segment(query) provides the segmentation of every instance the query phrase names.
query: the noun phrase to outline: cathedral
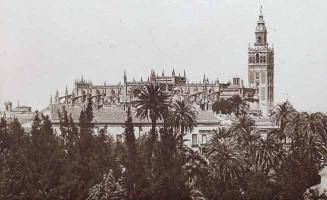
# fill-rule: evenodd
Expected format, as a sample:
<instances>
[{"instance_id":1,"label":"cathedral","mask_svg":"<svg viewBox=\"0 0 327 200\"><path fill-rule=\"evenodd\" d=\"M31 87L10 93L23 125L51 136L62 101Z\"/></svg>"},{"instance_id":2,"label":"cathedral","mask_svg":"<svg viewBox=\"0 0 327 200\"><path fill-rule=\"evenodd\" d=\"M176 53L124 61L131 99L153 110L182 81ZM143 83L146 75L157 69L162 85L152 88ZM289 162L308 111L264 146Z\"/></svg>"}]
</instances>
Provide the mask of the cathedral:
<instances>
[{"instance_id":1,"label":"cathedral","mask_svg":"<svg viewBox=\"0 0 327 200\"><path fill-rule=\"evenodd\" d=\"M174 69L167 75L164 71L159 74L152 70L149 75L145 80L141 79L136 81L135 79L129 80L126 72L124 72L122 83L116 84L111 84L95 85L90 81L83 78L75 81L75 86L70 93L67 88L63 96L57 91L54 102L51 99L50 107L52 104L61 105L85 105L87 99L92 99L95 106L99 109L110 106L121 106L125 107L133 104L133 101L137 100L138 95L147 84L160 84L161 90L169 94L172 99L181 99L186 100L193 104L202 110L210 110L213 103L221 98L227 99L237 95L249 105L248 112L254 115L259 115L268 116L272 109L274 104L274 49L269 46L267 42L267 31L261 7L255 31L255 43L248 48L248 81L249 85L245 86L242 80L237 77L233 78L231 82L223 83L217 80L210 81L204 74L202 82L189 82L185 72L177 74Z\"/></svg>"},{"instance_id":2,"label":"cathedral","mask_svg":"<svg viewBox=\"0 0 327 200\"><path fill-rule=\"evenodd\" d=\"M169 95L170 101L181 100L185 100L192 104L197 111L197 125L192 132L186 135L187 145L193 148L200 149L205 147L207 140L207 136L215 129L220 126L229 126L233 117L214 113L211 109L214 102L224 99L228 99L236 95L240 97L242 101L247 103L248 107L248 113L251 114L256 122L256 126L258 130L266 131L274 127L268 117L272 110L274 105L274 49L268 45L267 38L267 31L261 8L255 31L255 40L254 44L249 46L248 51L248 86L238 77L232 78L232 81L222 82L218 80L210 80L204 75L200 82L190 82L187 77L186 72L176 73L174 69L168 73L163 71L159 73L152 70L146 78L138 80L128 78L128 74L124 72L121 83L115 84L106 84L96 85L82 77L75 81L74 87L69 91L67 87L63 95L57 91L53 100L51 96L49 107L43 111L50 116L54 129L60 131L59 126L60 122L59 113L65 109L72 117L74 122L78 123L79 116L82 110L86 108L88 98L92 100L94 117L93 122L96 130L103 128L115 136L117 140L121 140L124 129L124 124L126 120L126 113L127 107L131 107L131 113L135 129L135 134L139 136L148 132L151 127L151 122L146 119L138 119L136 116L136 108L133 106L135 101L146 85L153 84L159 85L162 91ZM164 126L163 121L157 121L157 126Z\"/></svg>"}]
</instances>

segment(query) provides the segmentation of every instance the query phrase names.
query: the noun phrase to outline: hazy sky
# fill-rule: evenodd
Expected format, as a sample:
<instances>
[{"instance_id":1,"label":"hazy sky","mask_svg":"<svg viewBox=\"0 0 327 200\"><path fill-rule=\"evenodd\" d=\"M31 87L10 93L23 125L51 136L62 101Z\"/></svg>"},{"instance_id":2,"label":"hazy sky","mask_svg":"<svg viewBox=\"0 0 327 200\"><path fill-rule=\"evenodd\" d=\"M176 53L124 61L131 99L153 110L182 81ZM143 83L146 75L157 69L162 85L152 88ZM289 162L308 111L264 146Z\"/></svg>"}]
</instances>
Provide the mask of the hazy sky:
<instances>
[{"instance_id":1,"label":"hazy sky","mask_svg":"<svg viewBox=\"0 0 327 200\"><path fill-rule=\"evenodd\" d=\"M115 83L122 81L123 71L127 70L128 79L146 79L152 68L160 73L164 70L170 73L173 67L178 72L185 70L190 81L200 81L205 73L212 80L218 78L222 81L230 80L234 76L240 76L247 84L247 50L249 42L254 43L254 32L261 3L268 32L268 40L275 45L275 98L277 102L289 98L297 109L311 111L327 111L327 7L327 0L197 0L38 0L0 0L0 97L1 109L4 102L9 99L16 105L18 100L23 104L32 106L38 110L48 106L50 94L54 94L57 89L63 94L66 84L71 92L75 79L83 75L95 83Z\"/></svg>"}]
</instances>

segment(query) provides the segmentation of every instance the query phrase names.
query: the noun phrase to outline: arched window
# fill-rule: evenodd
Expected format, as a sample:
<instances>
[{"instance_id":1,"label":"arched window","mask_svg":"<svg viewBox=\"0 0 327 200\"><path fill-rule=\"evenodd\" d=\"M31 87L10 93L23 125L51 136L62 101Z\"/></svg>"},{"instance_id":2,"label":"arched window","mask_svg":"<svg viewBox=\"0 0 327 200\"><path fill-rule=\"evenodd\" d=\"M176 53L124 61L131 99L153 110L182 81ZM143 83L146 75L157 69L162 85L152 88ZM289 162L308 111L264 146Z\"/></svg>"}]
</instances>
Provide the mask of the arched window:
<instances>
[{"instance_id":1,"label":"arched window","mask_svg":"<svg viewBox=\"0 0 327 200\"><path fill-rule=\"evenodd\" d=\"M267 57L263 56L263 63L266 63L266 58Z\"/></svg>"},{"instance_id":2,"label":"arched window","mask_svg":"<svg viewBox=\"0 0 327 200\"><path fill-rule=\"evenodd\" d=\"M257 52L256 57L256 63L259 63L259 54Z\"/></svg>"},{"instance_id":3,"label":"arched window","mask_svg":"<svg viewBox=\"0 0 327 200\"><path fill-rule=\"evenodd\" d=\"M261 36L258 36L257 41L259 43L263 42L262 41L262 40Z\"/></svg>"}]
</instances>

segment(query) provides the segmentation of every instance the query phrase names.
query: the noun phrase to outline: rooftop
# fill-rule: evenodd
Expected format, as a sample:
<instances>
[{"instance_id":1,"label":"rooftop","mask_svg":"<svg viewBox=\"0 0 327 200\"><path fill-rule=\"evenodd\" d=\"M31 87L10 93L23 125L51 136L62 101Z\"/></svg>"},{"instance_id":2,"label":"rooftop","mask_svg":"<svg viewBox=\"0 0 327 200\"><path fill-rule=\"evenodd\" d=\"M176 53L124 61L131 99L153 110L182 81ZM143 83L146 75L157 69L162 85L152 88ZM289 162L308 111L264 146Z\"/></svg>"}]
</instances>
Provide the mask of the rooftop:
<instances>
[{"instance_id":1,"label":"rooftop","mask_svg":"<svg viewBox=\"0 0 327 200\"><path fill-rule=\"evenodd\" d=\"M94 123L105 124L124 124L127 118L127 114L122 105L115 105L111 106L107 106L99 109L95 108L93 109L94 119ZM77 105L73 106L71 105L67 105L63 106L62 104L53 104L49 107L51 107L51 112L49 112L52 122L55 123L59 122L58 111L62 111L64 106L68 114L72 114L74 122L78 122L80 113L84 107ZM219 120L214 113L210 111L206 111L198 110L197 113L198 120L198 124L219 124ZM135 108L131 108L131 112L133 123L137 124L141 123L142 124L149 124L151 123L150 119L144 119L142 120L136 117L136 112ZM159 119L158 123L162 123L163 121Z\"/></svg>"}]
</instances>

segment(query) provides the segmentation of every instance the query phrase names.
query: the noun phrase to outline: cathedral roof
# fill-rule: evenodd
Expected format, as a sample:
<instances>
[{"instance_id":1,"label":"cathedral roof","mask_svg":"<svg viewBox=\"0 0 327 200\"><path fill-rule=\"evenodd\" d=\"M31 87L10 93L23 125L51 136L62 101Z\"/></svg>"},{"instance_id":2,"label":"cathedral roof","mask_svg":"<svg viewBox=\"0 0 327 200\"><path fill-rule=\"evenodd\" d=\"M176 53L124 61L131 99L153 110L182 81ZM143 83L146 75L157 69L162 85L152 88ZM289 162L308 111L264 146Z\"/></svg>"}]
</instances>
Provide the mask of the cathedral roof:
<instances>
[{"instance_id":1,"label":"cathedral roof","mask_svg":"<svg viewBox=\"0 0 327 200\"><path fill-rule=\"evenodd\" d=\"M111 106L107 106L99 109L95 108L93 112L94 118L94 123L105 124L112 124L123 125L127 119L127 115L126 111L123 106L117 105L113 105ZM216 118L215 114L211 111L206 111L198 110L197 113L198 120L198 124L219 124L219 120ZM79 119L80 114L82 107L78 105L73 106L71 105L64 105L65 108L68 114L72 114L73 120L77 123ZM62 111L63 105L54 104L50 105L50 116L53 123L59 123L58 111ZM136 117L136 112L135 108L131 108L131 112L133 123L138 124L151 124L150 119L144 119L142 120ZM164 122L161 120L157 120L159 124Z\"/></svg>"}]
</instances>

